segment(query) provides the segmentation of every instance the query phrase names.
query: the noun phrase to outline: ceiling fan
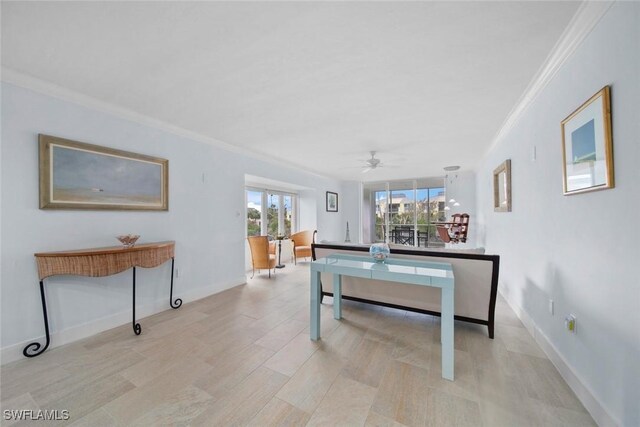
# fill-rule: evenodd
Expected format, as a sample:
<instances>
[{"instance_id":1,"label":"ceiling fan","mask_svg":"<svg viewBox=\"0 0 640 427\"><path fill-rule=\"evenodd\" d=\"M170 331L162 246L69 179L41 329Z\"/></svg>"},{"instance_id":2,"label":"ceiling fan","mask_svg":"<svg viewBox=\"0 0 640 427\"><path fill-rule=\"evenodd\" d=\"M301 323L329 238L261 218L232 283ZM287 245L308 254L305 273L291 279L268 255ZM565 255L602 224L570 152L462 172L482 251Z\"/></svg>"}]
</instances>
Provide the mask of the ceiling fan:
<instances>
[{"instance_id":1,"label":"ceiling fan","mask_svg":"<svg viewBox=\"0 0 640 427\"><path fill-rule=\"evenodd\" d=\"M385 164L381 163L380 159L375 158L376 151L370 151L371 158L368 159L364 161L365 164L363 169L360 173L366 173L370 171L379 167L383 167L384 165Z\"/></svg>"}]
</instances>

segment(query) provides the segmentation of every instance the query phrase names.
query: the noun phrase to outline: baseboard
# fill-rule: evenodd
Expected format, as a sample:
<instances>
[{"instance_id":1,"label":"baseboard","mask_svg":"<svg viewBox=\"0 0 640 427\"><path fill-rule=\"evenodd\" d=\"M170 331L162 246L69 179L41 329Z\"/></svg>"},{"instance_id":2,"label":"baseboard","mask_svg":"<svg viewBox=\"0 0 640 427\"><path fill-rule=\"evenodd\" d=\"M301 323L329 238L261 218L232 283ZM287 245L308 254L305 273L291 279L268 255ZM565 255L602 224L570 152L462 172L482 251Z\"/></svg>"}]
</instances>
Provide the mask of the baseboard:
<instances>
[{"instance_id":1,"label":"baseboard","mask_svg":"<svg viewBox=\"0 0 640 427\"><path fill-rule=\"evenodd\" d=\"M501 291L500 293L504 298L512 309L520 319L527 330L542 349L549 359L595 421L601 427L615 427L621 425L598 400L593 393L590 388L586 386L579 376L568 362L540 329L530 315L511 299L508 294Z\"/></svg>"},{"instance_id":2,"label":"baseboard","mask_svg":"<svg viewBox=\"0 0 640 427\"><path fill-rule=\"evenodd\" d=\"M49 349L57 347L83 339L99 333L131 322L132 310L127 310L60 331L51 334L51 343ZM242 284L246 283L246 277L244 276L220 285L219 283L214 286L206 286L175 295L183 300L184 304L204 298ZM36 341L44 343L46 337L42 335L0 349L0 364L3 365L24 358L22 351L27 344ZM146 317L168 310L167 298L146 304L136 306L137 318L142 320Z\"/></svg>"}]
</instances>

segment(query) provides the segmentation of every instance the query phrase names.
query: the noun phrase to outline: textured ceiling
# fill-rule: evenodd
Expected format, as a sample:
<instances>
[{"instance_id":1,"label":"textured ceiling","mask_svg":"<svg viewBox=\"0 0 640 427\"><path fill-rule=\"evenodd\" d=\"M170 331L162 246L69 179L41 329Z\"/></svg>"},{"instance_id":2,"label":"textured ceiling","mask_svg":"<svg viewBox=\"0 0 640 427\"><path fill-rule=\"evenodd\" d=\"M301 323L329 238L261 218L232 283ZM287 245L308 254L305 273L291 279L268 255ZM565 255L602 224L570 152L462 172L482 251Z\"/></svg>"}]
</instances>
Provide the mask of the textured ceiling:
<instances>
[{"instance_id":1,"label":"textured ceiling","mask_svg":"<svg viewBox=\"0 0 640 427\"><path fill-rule=\"evenodd\" d=\"M473 169L580 5L576 2L297 2L158 2L82 2L2 2L2 66L200 134L271 157L276 157L313 171L343 179L376 180L442 175L444 166L454 164ZM373 149L387 166L361 175L359 165Z\"/></svg>"}]
</instances>

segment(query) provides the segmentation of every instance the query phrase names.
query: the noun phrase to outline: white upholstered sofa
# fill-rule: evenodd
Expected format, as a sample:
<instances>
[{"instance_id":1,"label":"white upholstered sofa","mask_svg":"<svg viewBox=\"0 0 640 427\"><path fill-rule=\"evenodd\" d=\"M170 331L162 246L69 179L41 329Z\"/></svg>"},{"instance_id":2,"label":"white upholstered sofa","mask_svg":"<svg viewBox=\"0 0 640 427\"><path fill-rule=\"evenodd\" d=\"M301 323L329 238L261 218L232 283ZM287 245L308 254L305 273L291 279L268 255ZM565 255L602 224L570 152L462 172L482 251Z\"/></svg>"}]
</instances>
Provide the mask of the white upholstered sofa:
<instances>
[{"instance_id":1,"label":"white upholstered sofa","mask_svg":"<svg viewBox=\"0 0 640 427\"><path fill-rule=\"evenodd\" d=\"M486 255L481 251L465 251L392 247L390 257L407 258L438 262L448 262L452 264L455 280L455 319L488 326L488 336L494 338L494 321L500 259L499 255ZM374 280L349 277L343 277L342 298L439 316L440 312L440 290L436 288L426 287ZM345 253L355 255L368 256L369 245L354 245L321 243L312 245L312 253L313 259L325 257L334 253ZM332 296L332 275L323 272L321 276L322 295Z\"/></svg>"}]
</instances>

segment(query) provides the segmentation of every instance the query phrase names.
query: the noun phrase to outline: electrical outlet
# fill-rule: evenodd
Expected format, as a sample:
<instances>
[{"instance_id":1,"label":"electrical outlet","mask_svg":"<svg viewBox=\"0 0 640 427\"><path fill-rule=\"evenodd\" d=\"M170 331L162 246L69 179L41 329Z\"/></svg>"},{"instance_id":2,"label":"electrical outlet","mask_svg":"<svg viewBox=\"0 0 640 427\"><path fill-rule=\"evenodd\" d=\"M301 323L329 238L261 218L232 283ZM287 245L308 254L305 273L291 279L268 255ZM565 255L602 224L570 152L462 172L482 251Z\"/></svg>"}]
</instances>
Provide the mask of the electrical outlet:
<instances>
[{"instance_id":1,"label":"electrical outlet","mask_svg":"<svg viewBox=\"0 0 640 427\"><path fill-rule=\"evenodd\" d=\"M565 317L565 328L570 332L574 334L576 333L576 317L571 314Z\"/></svg>"},{"instance_id":2,"label":"electrical outlet","mask_svg":"<svg viewBox=\"0 0 640 427\"><path fill-rule=\"evenodd\" d=\"M553 316L554 314L554 303L553 299L549 299L549 304L548 306L549 314Z\"/></svg>"}]
</instances>

